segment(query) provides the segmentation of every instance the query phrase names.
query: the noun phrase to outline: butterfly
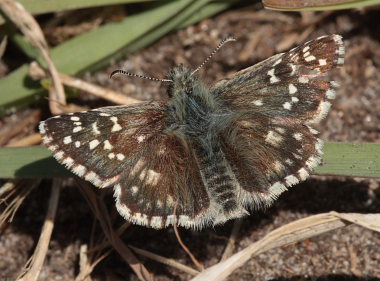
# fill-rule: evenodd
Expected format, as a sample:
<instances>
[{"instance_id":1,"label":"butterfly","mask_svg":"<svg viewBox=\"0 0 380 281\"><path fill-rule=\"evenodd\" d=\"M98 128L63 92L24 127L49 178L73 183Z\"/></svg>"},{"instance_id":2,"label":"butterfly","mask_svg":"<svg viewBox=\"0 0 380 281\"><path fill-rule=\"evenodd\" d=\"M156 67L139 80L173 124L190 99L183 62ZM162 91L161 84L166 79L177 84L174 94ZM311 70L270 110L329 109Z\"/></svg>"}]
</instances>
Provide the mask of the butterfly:
<instances>
[{"instance_id":1,"label":"butterfly","mask_svg":"<svg viewBox=\"0 0 380 281\"><path fill-rule=\"evenodd\" d=\"M189 228L200 229L209 225L221 224L229 220L247 215L249 210L256 210L271 205L276 198L289 187L305 180L321 160L323 144L312 125L325 117L335 96L338 82L322 80L325 72L344 64L344 46L340 35L327 35L305 43L284 53L277 54L257 64L242 70L208 88L195 73L203 64L194 71L182 65L173 68L165 81L169 83L168 92L170 98L167 102L155 101L132 105L114 106L52 117L40 123L39 129L44 143L58 161L75 174L100 188L113 187L117 210L125 219L136 224L159 229L175 224Z\"/></svg>"}]
</instances>

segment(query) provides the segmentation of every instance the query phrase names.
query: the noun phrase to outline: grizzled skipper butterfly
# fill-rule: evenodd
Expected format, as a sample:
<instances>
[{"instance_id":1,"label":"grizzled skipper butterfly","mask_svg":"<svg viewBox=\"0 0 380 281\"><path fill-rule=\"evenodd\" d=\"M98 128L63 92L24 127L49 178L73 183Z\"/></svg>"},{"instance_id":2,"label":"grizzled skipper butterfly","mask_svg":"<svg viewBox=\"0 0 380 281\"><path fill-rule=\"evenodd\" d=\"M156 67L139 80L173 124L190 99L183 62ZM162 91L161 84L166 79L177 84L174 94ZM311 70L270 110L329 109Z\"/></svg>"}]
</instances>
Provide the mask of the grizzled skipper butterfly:
<instances>
[{"instance_id":1,"label":"grizzled skipper butterfly","mask_svg":"<svg viewBox=\"0 0 380 281\"><path fill-rule=\"evenodd\" d=\"M289 187L306 179L312 170L321 160L322 141L316 137L318 132L310 126L325 117L335 96L336 82L320 79L326 71L344 65L344 47L340 35L328 35L312 40L285 53L277 54L255 65L238 72L230 78L221 80L210 88L206 87L195 73L224 43L235 39L228 38L222 42L200 67L193 71L183 66L174 67L166 79L154 79L168 82L170 100L166 102L148 102L135 105L106 107L84 112L56 116L40 123L40 129L44 143L53 153L55 158L78 176L101 188L113 186L117 210L127 220L137 224L155 228L162 228L174 224L190 228L200 228L221 223L248 214L247 209L258 209L269 205ZM117 69L113 74L122 73L132 75Z\"/></svg>"}]
</instances>

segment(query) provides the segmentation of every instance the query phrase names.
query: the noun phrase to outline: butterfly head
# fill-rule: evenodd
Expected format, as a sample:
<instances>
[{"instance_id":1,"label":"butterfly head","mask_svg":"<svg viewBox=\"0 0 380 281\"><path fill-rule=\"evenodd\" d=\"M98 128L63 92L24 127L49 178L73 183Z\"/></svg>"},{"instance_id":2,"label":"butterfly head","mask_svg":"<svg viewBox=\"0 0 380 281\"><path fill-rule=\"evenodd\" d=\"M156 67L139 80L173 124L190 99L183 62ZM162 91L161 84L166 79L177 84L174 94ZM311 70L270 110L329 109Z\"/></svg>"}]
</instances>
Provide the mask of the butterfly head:
<instances>
[{"instance_id":1,"label":"butterfly head","mask_svg":"<svg viewBox=\"0 0 380 281\"><path fill-rule=\"evenodd\" d=\"M167 79L172 81L168 89L168 93L169 97L173 97L179 95L184 95L182 94L190 95L193 93L194 89L199 83L199 79L197 75L193 74L193 71L183 65L179 65L179 66L172 68L169 73Z\"/></svg>"}]
</instances>

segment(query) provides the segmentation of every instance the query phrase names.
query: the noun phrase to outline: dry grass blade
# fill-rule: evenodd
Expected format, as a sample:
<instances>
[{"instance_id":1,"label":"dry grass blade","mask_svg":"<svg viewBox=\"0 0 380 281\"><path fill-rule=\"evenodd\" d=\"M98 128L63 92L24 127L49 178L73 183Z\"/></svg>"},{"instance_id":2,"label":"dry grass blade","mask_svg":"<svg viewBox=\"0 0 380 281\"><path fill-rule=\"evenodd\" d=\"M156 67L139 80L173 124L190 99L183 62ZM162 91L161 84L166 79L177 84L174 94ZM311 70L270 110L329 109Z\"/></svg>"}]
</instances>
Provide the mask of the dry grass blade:
<instances>
[{"instance_id":1,"label":"dry grass blade","mask_svg":"<svg viewBox=\"0 0 380 281\"><path fill-rule=\"evenodd\" d=\"M378 229L380 226L380 214L363 215L363 217L359 214L340 214L333 212L327 213L310 216L287 224L269 233L262 239L254 243L243 250L235 254L226 260L215 265L207 269L191 280L194 281L201 281L205 280L210 281L219 281L223 280L253 256L257 255L265 251L294 243L323 233L346 226L348 223L346 218L348 218L350 222L357 223L371 229ZM345 217L344 219L341 219L341 215ZM358 223L362 218L363 220Z\"/></svg>"},{"instance_id":2,"label":"dry grass blade","mask_svg":"<svg viewBox=\"0 0 380 281\"><path fill-rule=\"evenodd\" d=\"M1 185L0 192L0 204L6 204L6 207L0 216L0 228L8 221L12 221L13 218L18 209L28 195L34 188L40 184L41 180L39 179L37 180L22 180L15 182L8 182L2 186ZM11 202L6 202L11 196L15 195Z\"/></svg>"},{"instance_id":3,"label":"dry grass blade","mask_svg":"<svg viewBox=\"0 0 380 281\"><path fill-rule=\"evenodd\" d=\"M22 147L36 145L40 143L41 143L41 136L39 133L35 133L19 140L12 142L6 145L5 147Z\"/></svg>"},{"instance_id":4,"label":"dry grass blade","mask_svg":"<svg viewBox=\"0 0 380 281\"><path fill-rule=\"evenodd\" d=\"M174 224L173 226L176 237L180 245L183 249L188 255L194 264L198 269L199 271L203 271L204 270L204 266L198 261L188 248L183 242L181 237L180 236L177 226Z\"/></svg>"},{"instance_id":5,"label":"dry grass blade","mask_svg":"<svg viewBox=\"0 0 380 281\"><path fill-rule=\"evenodd\" d=\"M90 94L104 99L116 104L124 105L138 103L144 102L137 99L131 98L119 93L93 84L72 76L61 73L59 73L59 77L64 85L86 92ZM46 74L44 70L35 63L31 63L29 73L33 78L38 79L45 78Z\"/></svg>"},{"instance_id":6,"label":"dry grass blade","mask_svg":"<svg viewBox=\"0 0 380 281\"><path fill-rule=\"evenodd\" d=\"M56 68L50 57L48 45L41 29L37 22L29 12L25 10L23 6L19 2L12 0L2 0L0 3L0 8L4 13L21 31L26 37L40 52L47 64L49 72L53 82L53 86L50 90L50 97L58 101L62 104L66 104L65 96L63 86L58 75ZM60 114L61 110L57 103L50 103L50 108L53 114Z\"/></svg>"},{"instance_id":7,"label":"dry grass blade","mask_svg":"<svg viewBox=\"0 0 380 281\"><path fill-rule=\"evenodd\" d=\"M350 213L341 213L333 212L331 213L340 218L361 226L375 231L380 232L380 215L378 214L370 214Z\"/></svg>"},{"instance_id":8,"label":"dry grass blade","mask_svg":"<svg viewBox=\"0 0 380 281\"><path fill-rule=\"evenodd\" d=\"M234 224L227 244L223 254L221 258L221 262L225 260L232 255L238 235L243 223L244 219L236 219L234 222Z\"/></svg>"},{"instance_id":9,"label":"dry grass blade","mask_svg":"<svg viewBox=\"0 0 380 281\"><path fill-rule=\"evenodd\" d=\"M97 264L110 254L111 250L108 251L99 257L93 262L90 261L89 256L88 246L85 244L80 246L80 252L79 273L75 279L75 281L90 281L92 280L90 276L91 273Z\"/></svg>"},{"instance_id":10,"label":"dry grass blade","mask_svg":"<svg viewBox=\"0 0 380 281\"><path fill-rule=\"evenodd\" d=\"M27 268L17 280L24 281L34 281L38 279L40 273L46 256L52 233L54 226L55 217L57 209L60 191L61 183L60 179L53 180L51 193L49 201L48 209L45 220L39 240L34 253L31 259L31 261Z\"/></svg>"},{"instance_id":11,"label":"dry grass blade","mask_svg":"<svg viewBox=\"0 0 380 281\"><path fill-rule=\"evenodd\" d=\"M4 37L1 42L0 45L0 58L2 58L6 48L7 44L7 36L4 36Z\"/></svg>"},{"instance_id":12,"label":"dry grass blade","mask_svg":"<svg viewBox=\"0 0 380 281\"><path fill-rule=\"evenodd\" d=\"M104 99L114 103L123 105L130 104L139 103L143 102L143 101L132 98L126 96L111 90L89 83L77 78L67 75L60 73L59 76L63 83L68 86L79 89L93 95Z\"/></svg>"},{"instance_id":13,"label":"dry grass blade","mask_svg":"<svg viewBox=\"0 0 380 281\"><path fill-rule=\"evenodd\" d=\"M128 245L132 250L141 255L156 261L167 265L178 269L184 272L188 273L192 275L196 275L200 272L192 268L182 264L172 259L166 258L161 256L142 249L137 248L131 245Z\"/></svg>"},{"instance_id":14,"label":"dry grass blade","mask_svg":"<svg viewBox=\"0 0 380 281\"><path fill-rule=\"evenodd\" d=\"M78 180L79 187L83 195L86 199L90 206L94 214L99 221L103 231L107 238L110 243L113 247L128 264L135 273L140 280L149 281L153 281L152 275L149 272L145 267L136 257L118 236L116 232L113 230L108 212L108 211L102 200L99 199L90 185L86 182Z\"/></svg>"}]
</instances>

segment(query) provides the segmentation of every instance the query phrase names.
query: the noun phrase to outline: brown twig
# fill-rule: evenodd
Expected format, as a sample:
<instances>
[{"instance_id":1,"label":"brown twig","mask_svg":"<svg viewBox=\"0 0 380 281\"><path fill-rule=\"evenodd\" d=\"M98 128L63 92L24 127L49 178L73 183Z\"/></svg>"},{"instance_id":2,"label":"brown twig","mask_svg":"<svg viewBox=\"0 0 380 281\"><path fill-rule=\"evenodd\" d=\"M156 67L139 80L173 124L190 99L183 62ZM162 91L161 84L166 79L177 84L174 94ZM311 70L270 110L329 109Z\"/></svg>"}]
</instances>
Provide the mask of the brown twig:
<instances>
[{"instance_id":1,"label":"brown twig","mask_svg":"<svg viewBox=\"0 0 380 281\"><path fill-rule=\"evenodd\" d=\"M152 275L149 272L145 267L136 257L131 251L123 242L118 236L113 229L110 220L109 216L108 211L102 200L95 194L94 190L90 187L88 183L80 180L78 180L79 187L83 195L89 204L94 214L99 221L103 231L108 240L112 246L119 254L129 265L136 274L140 280L153 281Z\"/></svg>"},{"instance_id":2,"label":"brown twig","mask_svg":"<svg viewBox=\"0 0 380 281\"><path fill-rule=\"evenodd\" d=\"M48 209L43 227L41 233L39 240L34 253L26 269L17 279L21 281L34 281L38 279L40 273L46 256L52 233L54 226L55 217L59 198L61 183L61 179L54 179L50 196Z\"/></svg>"},{"instance_id":3,"label":"brown twig","mask_svg":"<svg viewBox=\"0 0 380 281\"><path fill-rule=\"evenodd\" d=\"M124 105L129 104L140 103L143 101L132 98L126 96L117 92L98 86L77 78L64 74L60 73L59 76L63 83L68 86L81 90L93 95L104 99L114 103Z\"/></svg>"},{"instance_id":4,"label":"brown twig","mask_svg":"<svg viewBox=\"0 0 380 281\"><path fill-rule=\"evenodd\" d=\"M236 219L233 226L230 237L228 241L227 245L221 258L221 262L225 260L232 255L238 235L243 223L243 219Z\"/></svg>"},{"instance_id":5,"label":"brown twig","mask_svg":"<svg viewBox=\"0 0 380 281\"><path fill-rule=\"evenodd\" d=\"M80 258L79 267L80 271L76 278L75 277L75 281L90 281L92 280L90 276L91 273L97 264L105 258L111 253L111 249L99 257L93 262L91 262L89 256L88 258L88 254L91 252L89 251L88 250L88 246L85 244L80 246Z\"/></svg>"},{"instance_id":6,"label":"brown twig","mask_svg":"<svg viewBox=\"0 0 380 281\"><path fill-rule=\"evenodd\" d=\"M192 261L199 271L203 271L204 270L204 266L198 261L188 248L183 242L179 234L178 229L176 224L173 224L174 231L176 236L179 243L183 249L189 256Z\"/></svg>"},{"instance_id":7,"label":"brown twig","mask_svg":"<svg viewBox=\"0 0 380 281\"><path fill-rule=\"evenodd\" d=\"M35 145L41 143L41 135L38 133L36 133L16 141L14 141L6 145L6 147L19 147Z\"/></svg>"},{"instance_id":8,"label":"brown twig","mask_svg":"<svg viewBox=\"0 0 380 281\"><path fill-rule=\"evenodd\" d=\"M59 76L63 84L70 87L80 90L109 101L113 103L122 105L138 103L144 102L137 99L131 98L117 92L102 87L85 81L81 79L68 75L67 74L59 73ZM43 69L36 64L32 63L29 70L30 75L36 79L40 79L46 77L46 74Z\"/></svg>"},{"instance_id":9,"label":"brown twig","mask_svg":"<svg viewBox=\"0 0 380 281\"><path fill-rule=\"evenodd\" d=\"M156 261L167 265L178 269L184 272L188 273L192 275L196 275L201 271L198 271L192 268L182 264L172 259L166 258L151 252L141 249L135 247L131 245L127 246L132 249L136 253Z\"/></svg>"}]
</instances>

